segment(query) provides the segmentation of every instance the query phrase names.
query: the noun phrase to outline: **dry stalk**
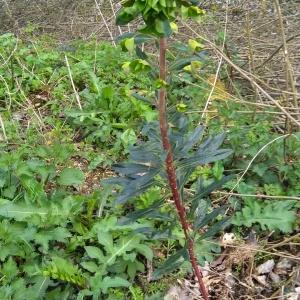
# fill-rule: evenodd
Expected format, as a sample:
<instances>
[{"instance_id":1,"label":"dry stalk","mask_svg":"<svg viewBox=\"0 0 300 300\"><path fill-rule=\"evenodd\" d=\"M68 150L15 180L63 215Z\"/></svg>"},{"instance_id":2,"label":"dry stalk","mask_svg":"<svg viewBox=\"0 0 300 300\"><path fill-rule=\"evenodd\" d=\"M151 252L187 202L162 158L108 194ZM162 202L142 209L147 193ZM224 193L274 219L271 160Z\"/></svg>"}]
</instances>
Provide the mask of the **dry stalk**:
<instances>
[{"instance_id":1,"label":"dry stalk","mask_svg":"<svg viewBox=\"0 0 300 300\"><path fill-rule=\"evenodd\" d=\"M277 12L279 21L279 25L282 38L283 49L285 61L286 72L287 90L289 90L289 86L290 87L293 93L293 97L294 105L295 108L298 108L298 100L296 94L297 94L297 90L295 84L294 73L291 62L290 61L289 52L286 40L285 32L282 15L281 8L278 0L274 0L274 2Z\"/></svg>"},{"instance_id":2,"label":"dry stalk","mask_svg":"<svg viewBox=\"0 0 300 300\"><path fill-rule=\"evenodd\" d=\"M7 142L8 140L6 133L5 125L4 124L1 114L0 115L0 123L3 134L4 141Z\"/></svg>"},{"instance_id":3,"label":"dry stalk","mask_svg":"<svg viewBox=\"0 0 300 300\"><path fill-rule=\"evenodd\" d=\"M216 73L214 79L213 85L205 105L204 110L201 116L200 122L206 116L206 112L209 106L210 101L215 89L218 79L221 68L223 62L223 58L221 55L220 57ZM224 28L224 35L222 45L222 52L224 52L226 40L227 33L228 17L228 0L226 2L226 16Z\"/></svg>"},{"instance_id":4,"label":"dry stalk","mask_svg":"<svg viewBox=\"0 0 300 300\"><path fill-rule=\"evenodd\" d=\"M253 75L237 66L237 65L230 60L214 43L209 40L209 39L205 38L195 31L190 25L185 22L185 26L192 32L197 36L203 40L212 47L217 54L223 56L223 59L237 71L246 79L254 85L261 93L263 95L277 107L285 114L288 119L292 122L298 126L300 126L300 122L296 119L280 104L253 79Z\"/></svg>"},{"instance_id":5,"label":"dry stalk","mask_svg":"<svg viewBox=\"0 0 300 300\"><path fill-rule=\"evenodd\" d=\"M72 75L71 70L67 56L65 54L65 60L68 71L69 76L71 83L75 96L79 109L82 110L82 106L80 101L80 97L76 89L73 79Z\"/></svg>"},{"instance_id":6,"label":"dry stalk","mask_svg":"<svg viewBox=\"0 0 300 300\"><path fill-rule=\"evenodd\" d=\"M102 12L99 4L97 0L95 0L96 7L99 14L108 32L111 39L112 44L116 47L116 43L115 43L113 35L104 16Z\"/></svg>"}]
</instances>

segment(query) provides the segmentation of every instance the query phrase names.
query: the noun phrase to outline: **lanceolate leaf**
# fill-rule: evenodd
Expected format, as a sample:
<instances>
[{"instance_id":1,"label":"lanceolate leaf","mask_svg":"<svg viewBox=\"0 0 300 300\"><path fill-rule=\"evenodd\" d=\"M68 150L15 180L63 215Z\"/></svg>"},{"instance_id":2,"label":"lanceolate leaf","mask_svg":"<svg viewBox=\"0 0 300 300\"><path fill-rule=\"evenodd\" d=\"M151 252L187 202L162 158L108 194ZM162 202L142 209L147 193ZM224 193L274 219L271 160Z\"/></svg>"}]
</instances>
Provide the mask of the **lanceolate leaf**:
<instances>
[{"instance_id":1,"label":"lanceolate leaf","mask_svg":"<svg viewBox=\"0 0 300 300\"><path fill-rule=\"evenodd\" d=\"M195 193L195 196L191 198L192 203L191 208L191 212L194 212L195 210L198 206L198 204L200 200L206 197L212 192L221 187L226 183L235 177L232 175L227 175L229 176L224 176L221 180L217 180L212 183L206 187L204 186L202 180L199 180L198 183L197 189Z\"/></svg>"},{"instance_id":2,"label":"lanceolate leaf","mask_svg":"<svg viewBox=\"0 0 300 300\"><path fill-rule=\"evenodd\" d=\"M134 197L139 195L146 191L147 189L156 184L154 177L161 171L157 170L153 170L141 176L134 176L130 182L128 182L128 185L124 187L122 191L117 198L115 202L117 204L122 204Z\"/></svg>"},{"instance_id":3,"label":"lanceolate leaf","mask_svg":"<svg viewBox=\"0 0 300 300\"><path fill-rule=\"evenodd\" d=\"M169 70L172 71L176 71L181 70L186 66L191 64L191 62L196 61L203 61L203 58L198 56L190 56L192 57L183 58L176 60L171 64Z\"/></svg>"},{"instance_id":4,"label":"lanceolate leaf","mask_svg":"<svg viewBox=\"0 0 300 300\"><path fill-rule=\"evenodd\" d=\"M128 175L143 174L155 169L155 168L148 164L136 163L125 163L121 164L117 164L113 165L113 168L117 173L128 176Z\"/></svg>"},{"instance_id":5,"label":"lanceolate leaf","mask_svg":"<svg viewBox=\"0 0 300 300\"><path fill-rule=\"evenodd\" d=\"M204 239L215 236L215 235L223 230L228 226L232 223L231 222L230 218L226 217L224 219L214 224L210 227L209 228L202 236L201 234L201 239Z\"/></svg>"},{"instance_id":6,"label":"lanceolate leaf","mask_svg":"<svg viewBox=\"0 0 300 300\"><path fill-rule=\"evenodd\" d=\"M198 214L195 215L195 218L194 229L197 230L205 226L221 214L225 212L226 208L224 207L220 207L215 209L210 213L205 215L201 214L201 207L199 207ZM197 209L196 212L197 213Z\"/></svg>"},{"instance_id":7,"label":"lanceolate leaf","mask_svg":"<svg viewBox=\"0 0 300 300\"><path fill-rule=\"evenodd\" d=\"M225 138L225 134L223 133L217 135L216 136L210 137L203 142L199 147L197 150L198 155L199 154L212 151L219 148L223 143Z\"/></svg>"},{"instance_id":8,"label":"lanceolate leaf","mask_svg":"<svg viewBox=\"0 0 300 300\"><path fill-rule=\"evenodd\" d=\"M210 203L209 201L202 199L199 200L197 208L193 211L194 215L193 217L194 221L194 228L196 228L197 227L199 223L201 223L203 219L204 219L207 214L208 208L209 210Z\"/></svg>"},{"instance_id":9,"label":"lanceolate leaf","mask_svg":"<svg viewBox=\"0 0 300 300\"><path fill-rule=\"evenodd\" d=\"M161 200L157 201L148 207L148 208L137 210L133 212L128 214L119 221L119 224L127 224L130 222L134 222L141 218L148 218L160 220L172 220L170 216L166 213L162 213L158 210L164 205L165 201L165 199L159 199Z\"/></svg>"},{"instance_id":10,"label":"lanceolate leaf","mask_svg":"<svg viewBox=\"0 0 300 300\"><path fill-rule=\"evenodd\" d=\"M228 176L224 176L219 180L217 180L212 183L206 187L203 187L202 182L199 182L198 189L197 187L197 192L194 198L192 199L196 200L207 196L213 191L221 187L226 183L233 179L234 177L234 175L226 175Z\"/></svg>"},{"instance_id":11,"label":"lanceolate leaf","mask_svg":"<svg viewBox=\"0 0 300 300\"><path fill-rule=\"evenodd\" d=\"M232 154L232 150L228 149L221 149L217 150L213 151L215 152L210 152L206 151L205 153L199 154L194 155L188 158L184 159L178 163L178 168L181 169L181 168L185 169L194 168L200 165L211 163L225 158Z\"/></svg>"},{"instance_id":12,"label":"lanceolate leaf","mask_svg":"<svg viewBox=\"0 0 300 300\"><path fill-rule=\"evenodd\" d=\"M18 221L22 221L35 215L41 216L42 217L46 217L49 213L48 209L34 207L34 206L19 204L15 204L10 201L3 200L1 201L0 199L0 216L17 220Z\"/></svg>"},{"instance_id":13,"label":"lanceolate leaf","mask_svg":"<svg viewBox=\"0 0 300 300\"><path fill-rule=\"evenodd\" d=\"M188 261L188 253L186 248L183 248L170 257L160 266L155 270L152 276L153 281L154 280L157 280L164 276L165 275L170 273L174 271L180 267L185 261Z\"/></svg>"}]
</instances>

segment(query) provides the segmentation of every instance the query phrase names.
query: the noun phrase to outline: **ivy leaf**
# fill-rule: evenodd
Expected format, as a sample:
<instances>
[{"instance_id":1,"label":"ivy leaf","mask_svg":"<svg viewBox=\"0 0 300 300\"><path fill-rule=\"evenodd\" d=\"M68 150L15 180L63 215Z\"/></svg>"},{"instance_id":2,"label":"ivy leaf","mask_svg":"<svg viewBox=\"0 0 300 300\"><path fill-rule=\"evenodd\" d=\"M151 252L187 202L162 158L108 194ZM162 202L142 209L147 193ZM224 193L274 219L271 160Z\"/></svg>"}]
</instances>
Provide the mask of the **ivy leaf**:
<instances>
[{"instance_id":1,"label":"ivy leaf","mask_svg":"<svg viewBox=\"0 0 300 300\"><path fill-rule=\"evenodd\" d=\"M58 179L58 183L61 185L67 186L78 185L82 184L85 179L84 173L79 169L73 168L65 168L60 174L59 178Z\"/></svg>"},{"instance_id":2,"label":"ivy leaf","mask_svg":"<svg viewBox=\"0 0 300 300\"><path fill-rule=\"evenodd\" d=\"M203 60L203 58L199 56L193 55L195 56L192 56L175 60L170 66L169 69L171 71L181 70L186 66L190 65L192 62L196 62L197 61L202 62Z\"/></svg>"}]
</instances>

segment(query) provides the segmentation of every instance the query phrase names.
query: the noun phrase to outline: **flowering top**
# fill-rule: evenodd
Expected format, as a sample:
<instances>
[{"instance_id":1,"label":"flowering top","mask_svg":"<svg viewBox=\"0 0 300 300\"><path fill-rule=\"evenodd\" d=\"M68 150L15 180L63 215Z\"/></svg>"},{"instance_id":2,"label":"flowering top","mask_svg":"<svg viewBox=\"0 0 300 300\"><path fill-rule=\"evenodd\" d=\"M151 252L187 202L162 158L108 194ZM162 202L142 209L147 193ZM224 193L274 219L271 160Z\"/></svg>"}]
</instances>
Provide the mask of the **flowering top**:
<instances>
[{"instance_id":1,"label":"flowering top","mask_svg":"<svg viewBox=\"0 0 300 300\"><path fill-rule=\"evenodd\" d=\"M170 36L176 27L174 22L177 16L181 16L183 19L192 18L198 21L205 12L197 6L199 0L125 0L122 4L122 8L117 17L117 25L124 25L135 19L141 14L146 26L139 30L144 33L151 34L158 36Z\"/></svg>"}]
</instances>

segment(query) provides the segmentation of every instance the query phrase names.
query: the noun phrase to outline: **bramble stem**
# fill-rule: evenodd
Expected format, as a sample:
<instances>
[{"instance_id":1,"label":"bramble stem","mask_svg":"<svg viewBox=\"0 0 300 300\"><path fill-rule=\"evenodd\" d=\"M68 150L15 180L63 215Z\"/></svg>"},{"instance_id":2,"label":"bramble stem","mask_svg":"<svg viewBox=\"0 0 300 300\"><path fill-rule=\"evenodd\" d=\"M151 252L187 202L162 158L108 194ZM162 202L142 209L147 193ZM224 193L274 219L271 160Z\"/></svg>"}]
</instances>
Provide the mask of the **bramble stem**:
<instances>
[{"instance_id":1,"label":"bramble stem","mask_svg":"<svg viewBox=\"0 0 300 300\"><path fill-rule=\"evenodd\" d=\"M208 300L209 296L203 281L203 276L201 271L197 263L196 256L194 250L194 242L190 236L189 231L190 231L190 227L188 223L185 209L179 192L178 187L176 176L176 172L174 164L173 154L168 134L168 126L166 106L166 100L167 92L165 87L162 87L159 92L159 101L158 105L159 117L160 129L163 147L167 152L166 165L166 169L169 185L171 189L174 202L187 243L189 256L195 276L199 284L199 289L201 293L204 300ZM166 82L167 74L166 54L167 46L167 38L160 38L160 54L159 58L160 70L160 79Z\"/></svg>"}]
</instances>

